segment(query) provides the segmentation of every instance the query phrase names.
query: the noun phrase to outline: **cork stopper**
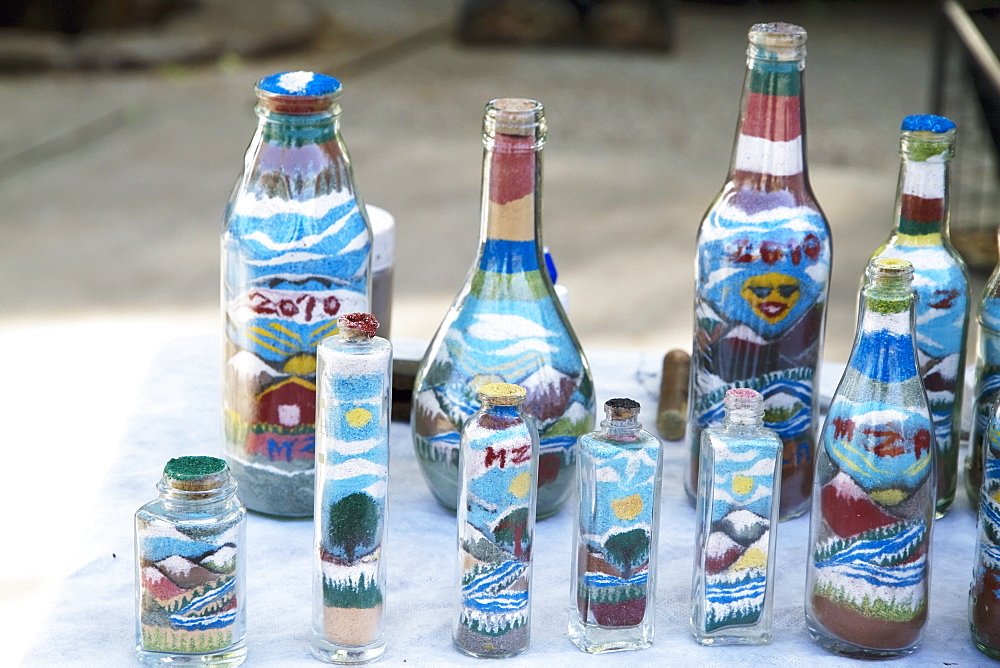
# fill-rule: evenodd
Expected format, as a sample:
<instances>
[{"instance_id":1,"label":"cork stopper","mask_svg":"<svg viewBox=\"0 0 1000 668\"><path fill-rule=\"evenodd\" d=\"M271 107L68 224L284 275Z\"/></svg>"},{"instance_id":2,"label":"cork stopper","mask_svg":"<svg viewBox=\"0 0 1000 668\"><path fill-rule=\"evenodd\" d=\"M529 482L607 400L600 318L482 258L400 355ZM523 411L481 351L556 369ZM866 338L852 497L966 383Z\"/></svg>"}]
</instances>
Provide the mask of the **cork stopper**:
<instances>
[{"instance_id":1,"label":"cork stopper","mask_svg":"<svg viewBox=\"0 0 1000 668\"><path fill-rule=\"evenodd\" d=\"M307 71L292 71L272 74L259 80L255 88L259 106L273 112L285 114L312 114L330 110L342 92L342 84L334 77Z\"/></svg>"},{"instance_id":2,"label":"cork stopper","mask_svg":"<svg viewBox=\"0 0 1000 668\"><path fill-rule=\"evenodd\" d=\"M609 400L605 404L605 411L608 419L617 421L632 420L640 413L640 404L632 399L626 398L614 398Z\"/></svg>"},{"instance_id":3,"label":"cork stopper","mask_svg":"<svg viewBox=\"0 0 1000 668\"><path fill-rule=\"evenodd\" d=\"M807 32L800 26L783 22L757 23L751 27L748 33L749 46L747 52L749 56L756 58L764 58L772 60L802 60L806 54L805 46L807 39Z\"/></svg>"},{"instance_id":4,"label":"cork stopper","mask_svg":"<svg viewBox=\"0 0 1000 668\"><path fill-rule=\"evenodd\" d=\"M163 480L173 489L184 491L210 491L223 487L229 478L229 468L226 462L220 458L205 456L186 456L170 459L163 469Z\"/></svg>"},{"instance_id":5,"label":"cork stopper","mask_svg":"<svg viewBox=\"0 0 1000 668\"><path fill-rule=\"evenodd\" d=\"M340 335L344 340L353 341L363 341L373 338L376 334L379 324L377 320L372 314L359 312L342 315L338 319L338 326Z\"/></svg>"},{"instance_id":6,"label":"cork stopper","mask_svg":"<svg viewBox=\"0 0 1000 668\"><path fill-rule=\"evenodd\" d=\"M488 400L490 404L501 406L514 406L523 402L526 397L526 389L519 385L507 383L489 383L477 387L477 393L481 400Z\"/></svg>"}]
</instances>

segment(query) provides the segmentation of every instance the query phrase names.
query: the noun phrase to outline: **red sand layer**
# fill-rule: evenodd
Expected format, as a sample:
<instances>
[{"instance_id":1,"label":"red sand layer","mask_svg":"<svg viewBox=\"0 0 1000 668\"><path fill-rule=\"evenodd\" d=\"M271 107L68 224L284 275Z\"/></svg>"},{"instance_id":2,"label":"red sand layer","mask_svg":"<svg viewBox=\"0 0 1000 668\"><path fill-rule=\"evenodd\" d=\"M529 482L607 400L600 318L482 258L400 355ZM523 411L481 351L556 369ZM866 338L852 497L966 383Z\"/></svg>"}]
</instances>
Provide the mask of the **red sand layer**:
<instances>
[{"instance_id":1,"label":"red sand layer","mask_svg":"<svg viewBox=\"0 0 1000 668\"><path fill-rule=\"evenodd\" d=\"M897 650L905 648L917 641L926 618L926 607L912 620L905 622L888 621L870 618L837 604L822 596L812 595L813 611L816 619L828 632L840 639L863 647L882 650Z\"/></svg>"}]
</instances>

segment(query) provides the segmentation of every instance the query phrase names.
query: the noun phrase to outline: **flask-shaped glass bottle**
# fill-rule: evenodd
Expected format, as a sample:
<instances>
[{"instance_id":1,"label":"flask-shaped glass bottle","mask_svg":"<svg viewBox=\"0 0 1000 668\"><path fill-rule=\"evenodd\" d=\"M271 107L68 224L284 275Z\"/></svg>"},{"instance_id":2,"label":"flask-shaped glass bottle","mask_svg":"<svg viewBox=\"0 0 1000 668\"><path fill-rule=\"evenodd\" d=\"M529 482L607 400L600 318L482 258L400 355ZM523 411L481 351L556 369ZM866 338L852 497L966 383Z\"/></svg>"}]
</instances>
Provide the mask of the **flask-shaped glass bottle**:
<instances>
[{"instance_id":1,"label":"flask-shaped glass bottle","mask_svg":"<svg viewBox=\"0 0 1000 668\"><path fill-rule=\"evenodd\" d=\"M249 509L279 516L309 516L313 513L316 371L316 344L336 332L339 314L369 311L371 234L362 200L356 196L348 154L339 130L341 84L334 78L309 72L287 72L263 78L256 86L259 125L246 154L245 167L227 207L222 237L222 307L225 323L223 362L223 410L226 458L240 486L240 496Z\"/></svg>"},{"instance_id":2,"label":"flask-shaped glass bottle","mask_svg":"<svg viewBox=\"0 0 1000 668\"><path fill-rule=\"evenodd\" d=\"M997 265L990 277L980 299L977 310L978 332L978 349L971 432L967 457L965 461L965 484L968 497L973 507L978 509L980 500L979 495L983 479L985 451L987 446L988 426L993 406L1000 397L1000 265Z\"/></svg>"},{"instance_id":3,"label":"flask-shaped glass bottle","mask_svg":"<svg viewBox=\"0 0 1000 668\"><path fill-rule=\"evenodd\" d=\"M458 601L457 618L453 628L453 642L460 652L482 658L506 658L522 653L528 648L530 632L530 603L532 552L537 492L536 479L538 472L538 436L533 419L523 414L520 408L526 396L525 388L507 383L490 383L477 388L481 406L464 425L461 438L459 503L457 511L458 529Z\"/></svg>"},{"instance_id":4,"label":"flask-shaped glass bottle","mask_svg":"<svg viewBox=\"0 0 1000 668\"><path fill-rule=\"evenodd\" d=\"M916 312L916 341L919 367L934 422L937 453L937 517L943 516L951 506L956 492L966 345L969 316L969 276L964 261L950 243L948 232L949 163L955 152L955 125L949 119L931 115L911 115L903 119L900 146L902 160L897 194L895 224L890 238L872 257L896 257L910 261L914 268L914 289L917 295Z\"/></svg>"},{"instance_id":5,"label":"flask-shaped glass bottle","mask_svg":"<svg viewBox=\"0 0 1000 668\"><path fill-rule=\"evenodd\" d=\"M931 535L935 513L936 478L932 420L917 364L914 338L913 267L907 260L876 258L869 264L867 285L863 288L857 335L847 368L838 387L820 437L810 523L810 549L807 565L806 607L807 625L814 641L830 651L858 658L889 658L910 653L918 647L928 612Z\"/></svg>"},{"instance_id":6,"label":"flask-shaped glass bottle","mask_svg":"<svg viewBox=\"0 0 1000 668\"><path fill-rule=\"evenodd\" d=\"M484 151L481 230L478 254L466 282L435 335L415 377L411 425L414 445L424 478L439 503L454 510L458 494L458 451L461 426L477 408L475 387L492 381L521 384L528 391L522 409L536 420L540 438L538 517L553 515L569 497L574 476L576 439L594 427L593 383L587 362L553 287L542 253L540 200L541 152L547 132L542 104L527 99L497 99L486 105L483 126Z\"/></svg>"},{"instance_id":7,"label":"flask-shaped glass bottle","mask_svg":"<svg viewBox=\"0 0 1000 668\"><path fill-rule=\"evenodd\" d=\"M571 575L570 638L580 649L593 653L622 650L644 649L652 644L654 632L657 551L662 459L661 444L657 438L643 429L638 419L640 403L626 398L616 398L605 402L606 416L599 431L583 435L578 442L578 501L576 531Z\"/></svg>"},{"instance_id":8,"label":"flask-shaped glass bottle","mask_svg":"<svg viewBox=\"0 0 1000 668\"><path fill-rule=\"evenodd\" d=\"M688 422L688 457L685 487L691 501L696 498L701 430L721 424L725 392L733 387L751 387L764 395L764 423L783 439L780 513L783 520L807 511L812 478L819 370L831 260L830 228L811 191L805 161L803 82L806 33L801 27L783 23L756 24L749 32L748 66L733 157L727 181L700 224L697 243L694 332Z\"/></svg>"},{"instance_id":9,"label":"flask-shaped glass bottle","mask_svg":"<svg viewBox=\"0 0 1000 668\"><path fill-rule=\"evenodd\" d=\"M187 456L169 460L157 486L159 497L141 507L135 514L137 658L142 665L167 665L238 666L246 659L246 606L245 509L235 495L236 485L224 460L205 456Z\"/></svg>"},{"instance_id":10,"label":"flask-shaped glass bottle","mask_svg":"<svg viewBox=\"0 0 1000 668\"><path fill-rule=\"evenodd\" d=\"M774 431L763 426L763 397L750 387L727 390L722 427L702 430L701 456L696 519L696 556L692 590L691 630L696 640L703 645L739 644L767 644L771 637L776 537L779 517L782 442Z\"/></svg>"},{"instance_id":11,"label":"flask-shaped glass bottle","mask_svg":"<svg viewBox=\"0 0 1000 668\"><path fill-rule=\"evenodd\" d=\"M386 563L383 552L386 532L386 498L388 478L392 348L388 340L375 336L379 323L368 313L351 313L338 318L339 334L322 340L318 348L318 393L313 573L312 654L321 660L336 663L362 663L378 659L386 649L383 630Z\"/></svg>"}]
</instances>

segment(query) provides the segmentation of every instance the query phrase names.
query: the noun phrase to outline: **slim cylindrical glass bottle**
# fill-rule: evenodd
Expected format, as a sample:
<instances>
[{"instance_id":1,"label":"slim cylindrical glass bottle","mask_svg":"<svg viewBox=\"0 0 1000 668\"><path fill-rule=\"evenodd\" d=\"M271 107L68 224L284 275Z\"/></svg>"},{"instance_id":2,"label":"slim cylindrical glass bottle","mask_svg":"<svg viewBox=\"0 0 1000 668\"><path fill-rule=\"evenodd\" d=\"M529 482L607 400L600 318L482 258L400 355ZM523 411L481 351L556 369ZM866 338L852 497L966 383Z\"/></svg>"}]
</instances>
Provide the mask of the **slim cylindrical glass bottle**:
<instances>
[{"instance_id":1,"label":"slim cylindrical glass bottle","mask_svg":"<svg viewBox=\"0 0 1000 668\"><path fill-rule=\"evenodd\" d=\"M594 422L593 385L589 367L546 270L541 239L541 151L546 139L546 121L541 103L524 99L498 99L487 104L483 122L484 156L480 245L472 271L433 339L415 377L411 423L414 445L424 478L439 504L454 510L459 491L458 454L461 426L477 408L476 385L500 380L521 385L528 391L522 409L536 420L540 438L537 516L551 516L563 505L573 489L576 438L592 429Z\"/></svg>"},{"instance_id":2,"label":"slim cylindrical glass bottle","mask_svg":"<svg viewBox=\"0 0 1000 668\"><path fill-rule=\"evenodd\" d=\"M458 609L453 631L453 643L463 653L482 658L506 658L525 652L529 643L532 548L537 494L536 478L538 473L538 436L533 419L524 415L520 407L526 396L525 388L507 383L490 383L477 388L481 407L465 424L462 433L459 463L460 481L458 516Z\"/></svg>"},{"instance_id":3,"label":"slim cylindrical glass bottle","mask_svg":"<svg viewBox=\"0 0 1000 668\"><path fill-rule=\"evenodd\" d=\"M831 260L831 244L828 224L811 191L805 161L803 82L806 33L801 27L783 23L753 25L749 33L748 66L732 163L726 184L709 209L699 228L696 257L695 320L688 422L688 460L685 488L692 501L696 498L701 430L721 424L725 392L733 387L751 387L764 395L764 423L783 439L780 515L784 520L807 511L813 471L818 382Z\"/></svg>"},{"instance_id":4,"label":"slim cylindrical glass bottle","mask_svg":"<svg viewBox=\"0 0 1000 668\"><path fill-rule=\"evenodd\" d=\"M992 408L986 431L984 455L984 477L980 493L978 525L978 547L969 599L969 619L972 638L977 648L994 660L1000 660L1000 404L995 403Z\"/></svg>"},{"instance_id":5,"label":"slim cylindrical glass bottle","mask_svg":"<svg viewBox=\"0 0 1000 668\"><path fill-rule=\"evenodd\" d=\"M386 495L388 482L392 347L386 339L374 336L379 324L370 313L351 313L338 318L339 334L322 340L318 348L318 391L315 510L314 515L315 539L313 564L312 653L321 660L337 663L360 663L378 659L384 652L383 618L386 568L383 550L386 531Z\"/></svg>"},{"instance_id":6,"label":"slim cylindrical glass bottle","mask_svg":"<svg viewBox=\"0 0 1000 668\"><path fill-rule=\"evenodd\" d=\"M223 362L223 412L227 461L240 485L240 496L249 509L279 516L309 516L313 512L316 370L316 346L322 339L336 333L338 314L369 311L371 234L363 203L355 192L349 157L339 130L341 84L334 78L309 72L286 72L261 79L256 86L259 125L245 157L245 167L228 204L222 236L222 307L225 323Z\"/></svg>"},{"instance_id":7,"label":"slim cylindrical glass bottle","mask_svg":"<svg viewBox=\"0 0 1000 668\"><path fill-rule=\"evenodd\" d=\"M993 406L1000 396L1000 264L994 270L980 299L977 310L978 332L978 353L977 357L974 407L968 453L965 463L965 484L968 497L973 507L979 508L979 494L983 479L985 451L987 447L988 426Z\"/></svg>"},{"instance_id":8,"label":"slim cylindrical glass bottle","mask_svg":"<svg viewBox=\"0 0 1000 668\"><path fill-rule=\"evenodd\" d=\"M763 397L750 387L727 390L724 402L725 412L721 428L709 428L702 432L697 509L696 556L692 590L691 630L696 640L703 645L739 644L767 644L771 637L776 537L779 517L782 442L774 431L763 426Z\"/></svg>"},{"instance_id":9,"label":"slim cylindrical glass bottle","mask_svg":"<svg viewBox=\"0 0 1000 668\"><path fill-rule=\"evenodd\" d=\"M135 514L137 657L143 665L171 665L236 666L245 661L247 624L245 590L245 509L235 495L236 485L224 460L206 456L188 456L169 460L158 485L159 497L141 507Z\"/></svg>"},{"instance_id":10,"label":"slim cylindrical glass bottle","mask_svg":"<svg viewBox=\"0 0 1000 668\"><path fill-rule=\"evenodd\" d=\"M606 418L602 421L600 430L580 437L578 444L578 500L576 534L571 575L570 638L581 650L593 653L647 648L652 644L654 636L657 548L662 459L661 444L657 438L643 429L638 419L640 404L628 398L615 398L605 403Z\"/></svg>"},{"instance_id":11,"label":"slim cylindrical glass bottle","mask_svg":"<svg viewBox=\"0 0 1000 668\"><path fill-rule=\"evenodd\" d=\"M917 649L928 614L931 535L935 513L936 478L932 420L917 365L914 331L913 266L905 260L878 257L869 264L867 285L863 288L858 328L850 361L838 387L820 437L810 523L810 554L807 564L806 609L807 625L814 642L831 651L858 658L877 659L905 655Z\"/></svg>"},{"instance_id":12,"label":"slim cylindrical glass bottle","mask_svg":"<svg viewBox=\"0 0 1000 668\"><path fill-rule=\"evenodd\" d=\"M900 146L901 163L894 230L888 240L873 256L905 259L913 263L915 280L913 286L916 293L916 341L919 367L934 421L937 452L937 517L943 516L951 506L956 492L966 345L969 316L969 275L963 260L950 243L948 232L949 164L954 154L956 126L949 119L931 115L912 115L903 119Z\"/></svg>"}]
</instances>

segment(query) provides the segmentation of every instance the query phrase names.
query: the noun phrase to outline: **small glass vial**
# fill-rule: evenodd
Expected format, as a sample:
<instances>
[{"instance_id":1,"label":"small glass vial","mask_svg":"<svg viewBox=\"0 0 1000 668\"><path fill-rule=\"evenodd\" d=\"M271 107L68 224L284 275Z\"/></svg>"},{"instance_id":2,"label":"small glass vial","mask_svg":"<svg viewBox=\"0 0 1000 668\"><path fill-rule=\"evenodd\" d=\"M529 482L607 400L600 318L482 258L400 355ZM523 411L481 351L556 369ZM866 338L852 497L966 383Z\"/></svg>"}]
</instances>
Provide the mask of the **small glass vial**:
<instances>
[{"instance_id":1,"label":"small glass vial","mask_svg":"<svg viewBox=\"0 0 1000 668\"><path fill-rule=\"evenodd\" d=\"M641 404L628 398L614 398L605 403L606 418L598 431L581 436L578 442L578 508L571 580L569 638L583 651L594 653L647 648L653 643L655 612L655 584L662 459L661 441L643 429L638 419Z\"/></svg>"},{"instance_id":2,"label":"small glass vial","mask_svg":"<svg viewBox=\"0 0 1000 668\"><path fill-rule=\"evenodd\" d=\"M362 663L378 659L384 652L383 618L385 583L385 562L382 551L386 532L386 496L388 477L392 347L386 339L374 336L379 324L370 313L353 313L338 318L339 334L322 340L318 348L318 395L315 508L314 513L315 543L313 564L312 653L317 659L335 663Z\"/></svg>"},{"instance_id":3,"label":"small glass vial","mask_svg":"<svg viewBox=\"0 0 1000 668\"><path fill-rule=\"evenodd\" d=\"M238 666L246 659L245 558L245 509L235 495L236 485L224 460L205 456L187 456L169 460L157 486L159 497L141 507L135 514L137 658L143 665L191 665Z\"/></svg>"},{"instance_id":4,"label":"small glass vial","mask_svg":"<svg viewBox=\"0 0 1000 668\"><path fill-rule=\"evenodd\" d=\"M538 433L533 419L524 415L520 407L526 396L525 387L506 383L489 383L479 387L477 393L481 406L464 425L460 442L458 524L458 612L453 631L454 645L463 653L480 658L508 658L524 652L529 645L531 563L537 492L538 456Z\"/></svg>"},{"instance_id":5,"label":"small glass vial","mask_svg":"<svg viewBox=\"0 0 1000 668\"><path fill-rule=\"evenodd\" d=\"M759 645L768 643L771 638L776 531L779 520L782 442L776 432L763 426L764 407L762 394L750 388L735 388L726 391L722 427L705 429L701 435L699 485L697 500L696 557L692 590L691 628L696 641L704 645L742 644Z\"/></svg>"},{"instance_id":6,"label":"small glass vial","mask_svg":"<svg viewBox=\"0 0 1000 668\"><path fill-rule=\"evenodd\" d=\"M984 477L981 485L978 521L979 535L977 554L969 598L969 617L972 639L978 649L994 660L1000 660L1000 404L993 404L984 437Z\"/></svg>"}]
</instances>

